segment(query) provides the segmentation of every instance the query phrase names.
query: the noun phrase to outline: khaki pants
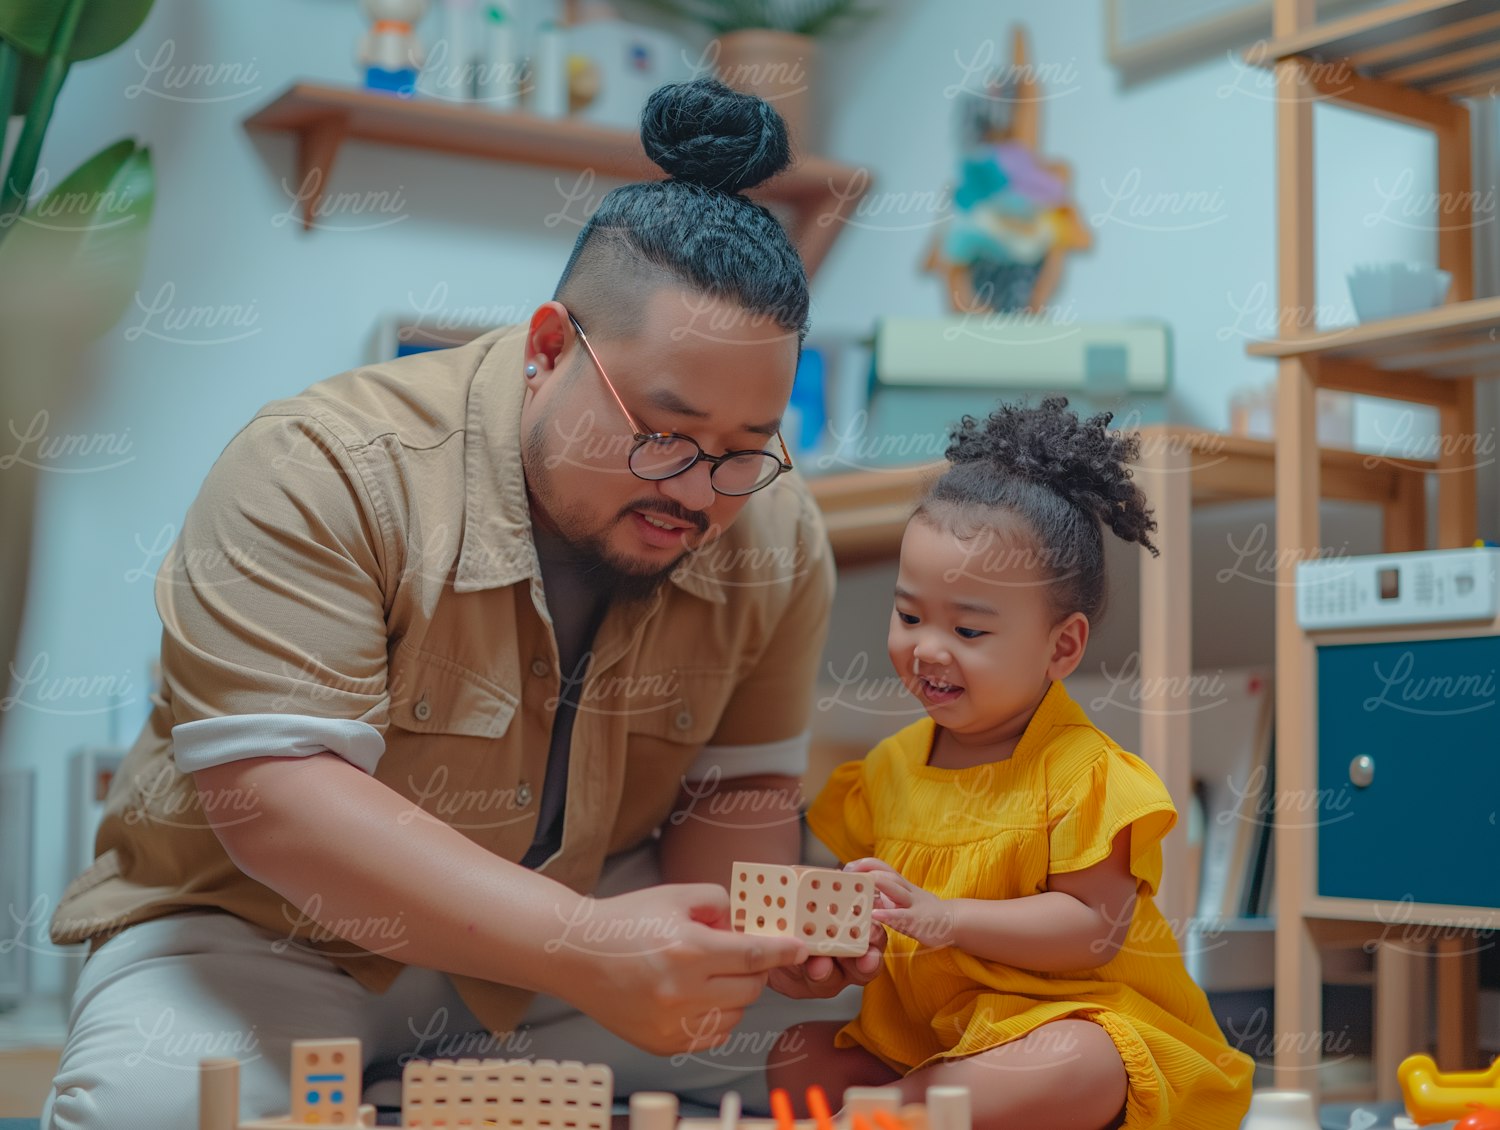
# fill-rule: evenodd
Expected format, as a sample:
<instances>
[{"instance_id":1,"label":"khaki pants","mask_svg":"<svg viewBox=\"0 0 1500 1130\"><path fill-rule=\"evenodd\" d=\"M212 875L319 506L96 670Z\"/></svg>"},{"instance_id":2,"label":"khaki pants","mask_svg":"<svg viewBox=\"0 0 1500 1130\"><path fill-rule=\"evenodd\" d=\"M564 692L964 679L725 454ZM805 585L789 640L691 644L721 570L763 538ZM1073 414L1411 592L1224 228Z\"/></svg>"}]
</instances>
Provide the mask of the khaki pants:
<instances>
[{"instance_id":1,"label":"khaki pants","mask_svg":"<svg viewBox=\"0 0 1500 1130\"><path fill-rule=\"evenodd\" d=\"M778 1033L800 1020L850 1018L858 1011L859 990L851 988L830 1001L793 1001L768 990L749 1009L727 1045L709 1052L657 1058L634 1047L555 998L538 996L517 1031L501 1038L484 1031L442 973L408 965L385 994L372 994L317 954L284 943L287 939L221 912L192 912L141 923L114 936L85 962L73 1000L65 1049L41 1119L42 1130L197 1130L198 1060L217 1055L239 1059L241 1118L287 1113L291 1041L298 1038L356 1036L361 1040L366 1069L365 1101L398 1106L400 1070L408 1058L553 1058L610 1064L618 1096L642 1090L671 1090L690 1100L712 1104L729 1088L741 1092L747 1110L765 1110L764 1066ZM597 892L601 897L659 882L653 845L610 860Z\"/></svg>"}]
</instances>

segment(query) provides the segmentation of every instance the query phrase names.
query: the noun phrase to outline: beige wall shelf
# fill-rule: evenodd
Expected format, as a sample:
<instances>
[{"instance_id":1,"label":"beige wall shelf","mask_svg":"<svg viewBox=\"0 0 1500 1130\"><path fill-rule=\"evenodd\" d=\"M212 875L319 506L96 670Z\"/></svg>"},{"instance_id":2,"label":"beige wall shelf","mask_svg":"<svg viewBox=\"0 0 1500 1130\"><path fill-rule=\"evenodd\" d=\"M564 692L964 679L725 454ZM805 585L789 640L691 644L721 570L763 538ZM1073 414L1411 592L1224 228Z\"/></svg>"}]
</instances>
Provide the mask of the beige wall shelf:
<instances>
[{"instance_id":1,"label":"beige wall shelf","mask_svg":"<svg viewBox=\"0 0 1500 1130\"><path fill-rule=\"evenodd\" d=\"M499 112L480 105L403 98L359 88L296 82L244 120L246 130L290 133L297 141L297 174L305 229L310 227L341 144L352 139L541 167L586 172L622 180L660 179L663 172L646 158L637 133L572 118L553 119L522 112ZM813 155L799 155L791 169L746 195L787 214L783 220L800 251L809 277L818 269L871 183L869 170L844 165Z\"/></svg>"}]
</instances>

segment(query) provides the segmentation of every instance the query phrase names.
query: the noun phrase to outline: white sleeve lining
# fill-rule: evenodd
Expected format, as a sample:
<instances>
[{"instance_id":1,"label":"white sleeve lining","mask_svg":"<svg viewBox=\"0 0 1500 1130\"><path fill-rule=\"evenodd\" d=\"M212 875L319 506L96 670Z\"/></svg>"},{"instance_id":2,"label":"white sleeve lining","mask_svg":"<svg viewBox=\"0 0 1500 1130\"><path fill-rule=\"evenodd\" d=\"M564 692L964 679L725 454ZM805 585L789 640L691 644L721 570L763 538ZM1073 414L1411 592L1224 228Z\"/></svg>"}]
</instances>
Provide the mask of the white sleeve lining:
<instances>
[{"instance_id":1,"label":"white sleeve lining","mask_svg":"<svg viewBox=\"0 0 1500 1130\"><path fill-rule=\"evenodd\" d=\"M174 726L171 733L177 769L184 774L238 760L262 756L303 757L326 751L334 753L372 776L385 748L384 738L376 728L359 720L270 713L234 715L202 719Z\"/></svg>"},{"instance_id":2,"label":"white sleeve lining","mask_svg":"<svg viewBox=\"0 0 1500 1130\"><path fill-rule=\"evenodd\" d=\"M703 748L684 776L684 781L690 783L703 780L712 776L727 779L762 774L778 774L800 776L806 772L811 738L810 730L789 739L752 745L724 746L707 745Z\"/></svg>"}]
</instances>

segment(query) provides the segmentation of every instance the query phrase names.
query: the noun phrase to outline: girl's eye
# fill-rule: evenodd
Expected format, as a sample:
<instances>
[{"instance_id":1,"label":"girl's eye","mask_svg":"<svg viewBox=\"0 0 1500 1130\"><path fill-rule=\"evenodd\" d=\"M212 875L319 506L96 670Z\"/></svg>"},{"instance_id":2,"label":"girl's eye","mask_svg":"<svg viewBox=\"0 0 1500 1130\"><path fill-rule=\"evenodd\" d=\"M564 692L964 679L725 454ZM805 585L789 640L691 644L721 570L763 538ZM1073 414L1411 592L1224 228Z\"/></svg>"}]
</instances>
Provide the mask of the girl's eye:
<instances>
[{"instance_id":1,"label":"girl's eye","mask_svg":"<svg viewBox=\"0 0 1500 1130\"><path fill-rule=\"evenodd\" d=\"M917 618L915 615L898 611L897 614L901 622L909 625L917 623Z\"/></svg>"},{"instance_id":2,"label":"girl's eye","mask_svg":"<svg viewBox=\"0 0 1500 1130\"><path fill-rule=\"evenodd\" d=\"M954 630L963 638L968 639L975 639L989 633L981 630L960 627Z\"/></svg>"}]
</instances>

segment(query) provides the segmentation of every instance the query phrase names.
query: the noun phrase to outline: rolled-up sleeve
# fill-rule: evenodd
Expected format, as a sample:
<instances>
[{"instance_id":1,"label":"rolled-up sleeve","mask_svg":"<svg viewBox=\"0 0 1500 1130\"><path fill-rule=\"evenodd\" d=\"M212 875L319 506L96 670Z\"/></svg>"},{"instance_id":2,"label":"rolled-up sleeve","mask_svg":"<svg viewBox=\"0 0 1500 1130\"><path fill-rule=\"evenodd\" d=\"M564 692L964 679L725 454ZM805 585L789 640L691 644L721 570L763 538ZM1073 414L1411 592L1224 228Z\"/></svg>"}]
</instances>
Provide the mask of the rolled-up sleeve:
<instances>
[{"instance_id":1,"label":"rolled-up sleeve","mask_svg":"<svg viewBox=\"0 0 1500 1130\"><path fill-rule=\"evenodd\" d=\"M371 773L382 751L388 718L387 651L384 586L391 549L383 540L379 510L358 458L325 423L305 415L261 415L234 437L208 474L156 579L156 602L163 624L162 679L172 707L174 756L184 772L245 757L303 755L329 749Z\"/></svg>"}]
</instances>

